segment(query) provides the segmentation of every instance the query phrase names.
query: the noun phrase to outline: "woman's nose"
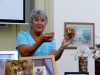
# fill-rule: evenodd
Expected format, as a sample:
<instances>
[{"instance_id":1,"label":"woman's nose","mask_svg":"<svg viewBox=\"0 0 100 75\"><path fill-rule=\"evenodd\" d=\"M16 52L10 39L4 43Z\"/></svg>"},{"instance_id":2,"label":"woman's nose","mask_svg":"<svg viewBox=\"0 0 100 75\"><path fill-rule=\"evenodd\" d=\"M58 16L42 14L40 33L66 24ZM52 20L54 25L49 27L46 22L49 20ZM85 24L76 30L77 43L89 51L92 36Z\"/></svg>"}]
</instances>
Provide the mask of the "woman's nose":
<instances>
[{"instance_id":1,"label":"woman's nose","mask_svg":"<svg viewBox=\"0 0 100 75\"><path fill-rule=\"evenodd\" d=\"M40 19L38 22L40 25L42 23Z\"/></svg>"},{"instance_id":2,"label":"woman's nose","mask_svg":"<svg viewBox=\"0 0 100 75\"><path fill-rule=\"evenodd\" d=\"M40 20L39 19L38 24L42 24L42 21Z\"/></svg>"}]
</instances>

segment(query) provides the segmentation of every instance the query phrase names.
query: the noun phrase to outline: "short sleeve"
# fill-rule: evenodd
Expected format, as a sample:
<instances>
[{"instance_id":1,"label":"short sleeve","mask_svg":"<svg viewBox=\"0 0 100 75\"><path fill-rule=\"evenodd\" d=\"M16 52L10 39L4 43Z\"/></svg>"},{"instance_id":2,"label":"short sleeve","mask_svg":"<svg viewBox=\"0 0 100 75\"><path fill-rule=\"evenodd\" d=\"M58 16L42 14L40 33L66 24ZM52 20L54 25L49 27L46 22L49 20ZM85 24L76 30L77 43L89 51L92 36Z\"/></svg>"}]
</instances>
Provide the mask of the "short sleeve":
<instances>
[{"instance_id":1,"label":"short sleeve","mask_svg":"<svg viewBox=\"0 0 100 75\"><path fill-rule=\"evenodd\" d=\"M16 39L16 47L17 47L23 44L28 44L26 36L26 32L19 32Z\"/></svg>"}]
</instances>

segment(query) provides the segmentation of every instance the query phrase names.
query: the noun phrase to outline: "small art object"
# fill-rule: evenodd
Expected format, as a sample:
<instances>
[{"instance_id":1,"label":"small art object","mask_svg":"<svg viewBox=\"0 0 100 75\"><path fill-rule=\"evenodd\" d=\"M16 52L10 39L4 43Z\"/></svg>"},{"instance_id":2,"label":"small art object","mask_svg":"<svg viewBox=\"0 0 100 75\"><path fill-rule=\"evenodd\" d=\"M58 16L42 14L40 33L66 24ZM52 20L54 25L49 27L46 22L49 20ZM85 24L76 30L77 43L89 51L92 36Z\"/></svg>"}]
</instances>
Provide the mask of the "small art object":
<instances>
[{"instance_id":1,"label":"small art object","mask_svg":"<svg viewBox=\"0 0 100 75\"><path fill-rule=\"evenodd\" d=\"M87 72L88 70L88 61L87 57L79 57L79 72Z\"/></svg>"},{"instance_id":2,"label":"small art object","mask_svg":"<svg viewBox=\"0 0 100 75\"><path fill-rule=\"evenodd\" d=\"M70 26L68 26L67 28L66 26L64 33L65 31L65 35L64 35L67 40L68 38L68 40L73 38L75 35L75 31L74 27Z\"/></svg>"}]
</instances>

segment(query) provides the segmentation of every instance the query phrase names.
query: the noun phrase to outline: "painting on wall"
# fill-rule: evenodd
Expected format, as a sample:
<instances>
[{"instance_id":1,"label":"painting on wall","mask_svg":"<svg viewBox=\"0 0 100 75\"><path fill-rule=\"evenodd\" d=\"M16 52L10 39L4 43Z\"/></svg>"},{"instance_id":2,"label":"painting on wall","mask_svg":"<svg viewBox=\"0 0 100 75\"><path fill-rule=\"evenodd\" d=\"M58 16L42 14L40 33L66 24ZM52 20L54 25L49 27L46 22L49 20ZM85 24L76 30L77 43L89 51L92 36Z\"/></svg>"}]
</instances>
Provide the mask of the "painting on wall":
<instances>
[{"instance_id":1,"label":"painting on wall","mask_svg":"<svg viewBox=\"0 0 100 75\"><path fill-rule=\"evenodd\" d=\"M67 47L65 48L68 49L76 49L79 44L87 44L88 45L90 49L94 49L95 43L95 39L94 41L95 35L95 29L94 31L95 27L94 28L95 24L94 23L80 22L65 22L64 25L64 37L67 39L73 39L72 43Z\"/></svg>"},{"instance_id":2,"label":"painting on wall","mask_svg":"<svg viewBox=\"0 0 100 75\"><path fill-rule=\"evenodd\" d=\"M33 71L32 69L33 73L32 71L33 75L57 75L55 64L54 56L50 55L52 56L40 56L32 57L34 56L30 57L23 57L19 59L24 60L32 60L33 66Z\"/></svg>"}]
</instances>

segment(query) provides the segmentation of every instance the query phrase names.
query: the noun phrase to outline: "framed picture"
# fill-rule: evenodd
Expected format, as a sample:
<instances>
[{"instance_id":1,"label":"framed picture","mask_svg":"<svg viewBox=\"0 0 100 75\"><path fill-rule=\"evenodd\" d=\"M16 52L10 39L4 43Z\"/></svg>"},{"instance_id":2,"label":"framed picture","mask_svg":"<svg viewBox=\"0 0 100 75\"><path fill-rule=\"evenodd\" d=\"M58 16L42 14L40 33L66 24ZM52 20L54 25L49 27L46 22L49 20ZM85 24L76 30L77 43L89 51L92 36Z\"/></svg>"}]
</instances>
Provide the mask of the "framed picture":
<instances>
[{"instance_id":1,"label":"framed picture","mask_svg":"<svg viewBox=\"0 0 100 75\"><path fill-rule=\"evenodd\" d=\"M72 49L76 49L78 45L84 43L82 44L87 44L88 45L90 49L94 49L95 43L95 38L94 40L95 36L95 29L94 31L95 27L95 24L93 23L79 22L65 22L64 25L64 36L66 39L70 39L73 38L73 40L71 44L67 47L65 48Z\"/></svg>"},{"instance_id":2,"label":"framed picture","mask_svg":"<svg viewBox=\"0 0 100 75\"><path fill-rule=\"evenodd\" d=\"M89 73L87 72L65 72L64 75L89 75Z\"/></svg>"},{"instance_id":3,"label":"framed picture","mask_svg":"<svg viewBox=\"0 0 100 75\"><path fill-rule=\"evenodd\" d=\"M33 75L32 71L33 69L33 64L31 60L8 60L10 61L6 61L5 66L5 75Z\"/></svg>"},{"instance_id":4,"label":"framed picture","mask_svg":"<svg viewBox=\"0 0 100 75\"><path fill-rule=\"evenodd\" d=\"M35 56L37 57L31 56L33 57L23 57L19 59L24 60L32 60L33 64L33 75L57 75L57 73L55 61L54 56Z\"/></svg>"},{"instance_id":5,"label":"framed picture","mask_svg":"<svg viewBox=\"0 0 100 75\"><path fill-rule=\"evenodd\" d=\"M16 50L8 50L4 51L0 51L0 60L18 60L18 51Z\"/></svg>"}]
</instances>

